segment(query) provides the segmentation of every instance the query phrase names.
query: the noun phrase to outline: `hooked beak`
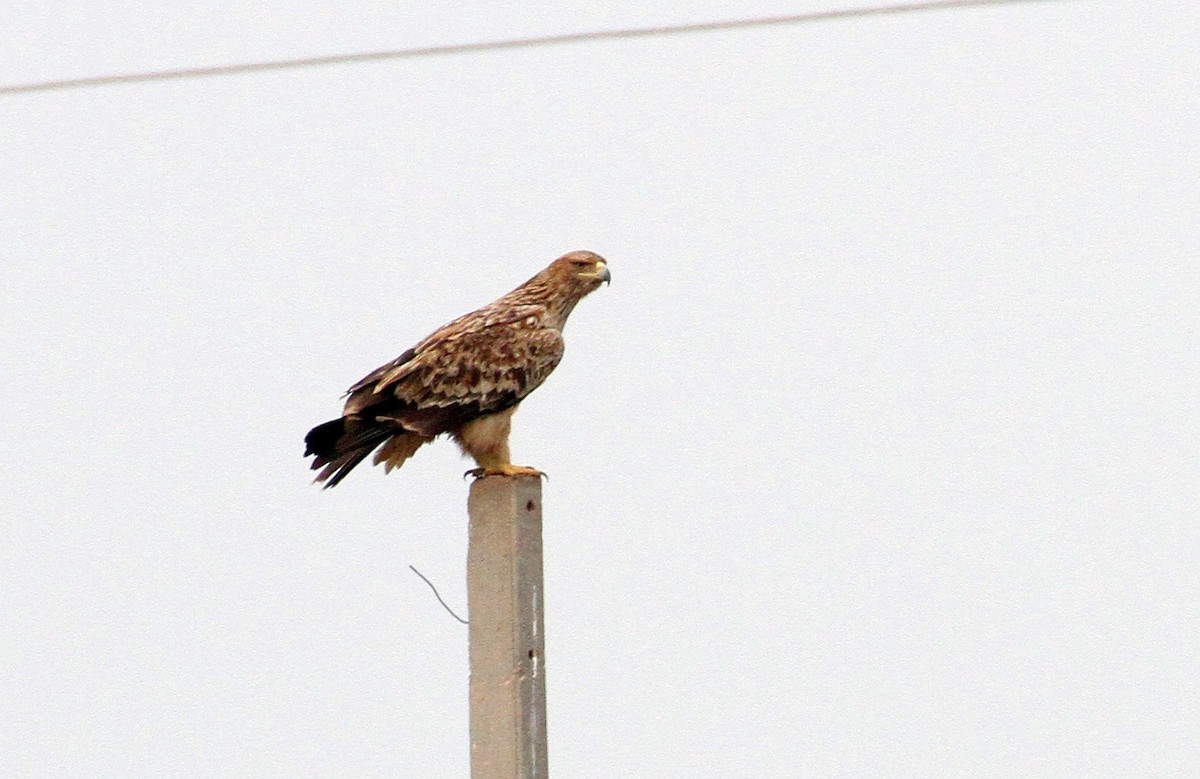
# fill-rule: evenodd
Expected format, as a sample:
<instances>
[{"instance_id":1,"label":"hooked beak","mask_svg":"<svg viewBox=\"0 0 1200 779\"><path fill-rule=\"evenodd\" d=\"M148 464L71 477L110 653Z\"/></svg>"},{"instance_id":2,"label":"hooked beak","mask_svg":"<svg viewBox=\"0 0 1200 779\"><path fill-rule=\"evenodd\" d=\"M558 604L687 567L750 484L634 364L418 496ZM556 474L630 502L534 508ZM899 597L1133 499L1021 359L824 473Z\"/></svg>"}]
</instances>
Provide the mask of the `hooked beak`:
<instances>
[{"instance_id":1,"label":"hooked beak","mask_svg":"<svg viewBox=\"0 0 1200 779\"><path fill-rule=\"evenodd\" d=\"M610 284L611 280L611 274L606 263L599 266L597 273L598 278L606 285Z\"/></svg>"}]
</instances>

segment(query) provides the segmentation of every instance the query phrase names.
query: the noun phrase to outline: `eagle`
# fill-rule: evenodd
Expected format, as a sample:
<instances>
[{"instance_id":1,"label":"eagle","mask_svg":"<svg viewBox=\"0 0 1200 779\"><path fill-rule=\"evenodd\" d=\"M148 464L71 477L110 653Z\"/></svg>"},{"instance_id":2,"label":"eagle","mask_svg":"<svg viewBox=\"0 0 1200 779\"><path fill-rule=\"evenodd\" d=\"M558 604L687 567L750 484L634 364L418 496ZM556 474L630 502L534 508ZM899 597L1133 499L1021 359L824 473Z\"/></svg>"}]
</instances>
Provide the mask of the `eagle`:
<instances>
[{"instance_id":1,"label":"eagle","mask_svg":"<svg viewBox=\"0 0 1200 779\"><path fill-rule=\"evenodd\" d=\"M377 368L349 388L342 416L312 428L305 437L305 457L312 456L311 470L320 470L314 481L330 489L374 451L374 465L383 464L386 472L401 466L423 445L447 433L478 466L466 474L478 477L493 475L542 475L537 469L511 464L508 440L512 416L523 399L544 382L564 356L563 327L579 300L612 279L605 259L591 251L574 251L562 256L520 286L486 306L446 324L390 362Z\"/></svg>"}]
</instances>

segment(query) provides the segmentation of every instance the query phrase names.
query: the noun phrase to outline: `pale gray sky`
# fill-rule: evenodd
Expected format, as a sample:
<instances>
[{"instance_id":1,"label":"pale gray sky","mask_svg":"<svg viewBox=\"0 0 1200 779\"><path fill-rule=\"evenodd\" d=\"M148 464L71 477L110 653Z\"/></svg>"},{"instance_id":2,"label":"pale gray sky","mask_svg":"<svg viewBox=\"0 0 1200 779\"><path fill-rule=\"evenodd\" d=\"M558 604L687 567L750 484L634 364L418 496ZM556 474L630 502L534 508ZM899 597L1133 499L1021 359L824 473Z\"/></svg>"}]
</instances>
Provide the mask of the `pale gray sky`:
<instances>
[{"instance_id":1,"label":"pale gray sky","mask_svg":"<svg viewBox=\"0 0 1200 779\"><path fill-rule=\"evenodd\" d=\"M545 536L551 767L557 777L1179 776L1200 774L1200 435L1200 225L1200 8L1194 2L1061 2L0 98L0 256L3 260L0 578L0 774L7 776L466 776L466 629L443 613L408 563L431 575L451 604L464 605L466 463L448 442L427 449L397 474L362 468L331 492L313 488L302 454L304 431L338 412L344 387L446 321L507 291L564 251L587 247L608 257L615 279L574 312L564 364L516 415L514 458L547 471ZM0 12L0 83L842 7L853 2L727 2L588 8L431 4L354 3L10 4Z\"/></svg>"}]
</instances>

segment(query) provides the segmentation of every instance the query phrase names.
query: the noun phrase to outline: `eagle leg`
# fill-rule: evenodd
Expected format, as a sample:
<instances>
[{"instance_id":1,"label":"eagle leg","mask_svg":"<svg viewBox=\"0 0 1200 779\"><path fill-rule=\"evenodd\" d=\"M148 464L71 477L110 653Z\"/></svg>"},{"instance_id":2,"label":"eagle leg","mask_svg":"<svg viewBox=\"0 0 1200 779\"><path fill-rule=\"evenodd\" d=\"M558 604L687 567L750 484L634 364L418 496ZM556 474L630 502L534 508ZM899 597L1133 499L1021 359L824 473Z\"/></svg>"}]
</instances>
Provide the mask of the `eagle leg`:
<instances>
[{"instance_id":1,"label":"eagle leg","mask_svg":"<svg viewBox=\"0 0 1200 779\"><path fill-rule=\"evenodd\" d=\"M525 476L545 477L545 473L533 468L511 464L508 441L511 425L511 417L518 406L514 405L502 411L477 417L451 432L465 454L471 456L479 467L464 472L464 478L471 476L477 479L489 476L502 476L510 478Z\"/></svg>"}]
</instances>

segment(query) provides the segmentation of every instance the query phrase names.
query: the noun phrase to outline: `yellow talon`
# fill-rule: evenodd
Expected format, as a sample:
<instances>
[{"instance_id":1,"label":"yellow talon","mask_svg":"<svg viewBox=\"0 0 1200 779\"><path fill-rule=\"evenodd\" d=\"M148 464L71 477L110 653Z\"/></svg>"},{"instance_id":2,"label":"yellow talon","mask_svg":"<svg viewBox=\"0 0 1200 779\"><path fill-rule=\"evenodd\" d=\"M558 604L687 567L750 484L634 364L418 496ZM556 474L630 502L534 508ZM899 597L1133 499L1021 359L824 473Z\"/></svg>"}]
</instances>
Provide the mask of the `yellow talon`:
<instances>
[{"instance_id":1,"label":"yellow talon","mask_svg":"<svg viewBox=\"0 0 1200 779\"><path fill-rule=\"evenodd\" d=\"M548 479L548 475L534 468L508 464L487 467L480 467L466 471L463 478L470 476L476 479L492 476L502 476L510 478L525 476L533 476Z\"/></svg>"}]
</instances>

